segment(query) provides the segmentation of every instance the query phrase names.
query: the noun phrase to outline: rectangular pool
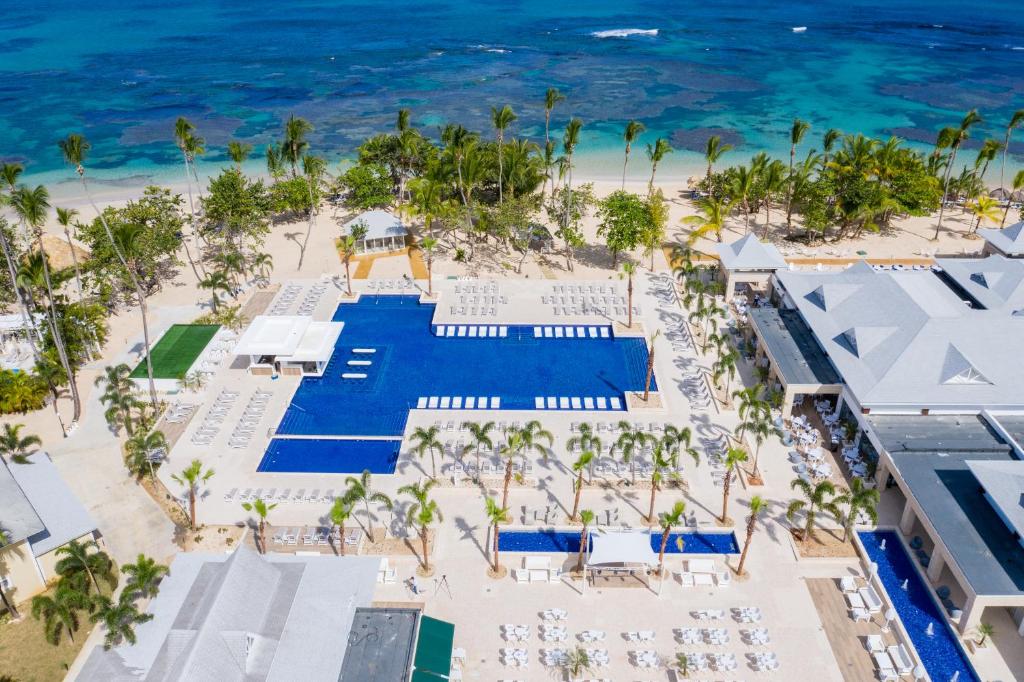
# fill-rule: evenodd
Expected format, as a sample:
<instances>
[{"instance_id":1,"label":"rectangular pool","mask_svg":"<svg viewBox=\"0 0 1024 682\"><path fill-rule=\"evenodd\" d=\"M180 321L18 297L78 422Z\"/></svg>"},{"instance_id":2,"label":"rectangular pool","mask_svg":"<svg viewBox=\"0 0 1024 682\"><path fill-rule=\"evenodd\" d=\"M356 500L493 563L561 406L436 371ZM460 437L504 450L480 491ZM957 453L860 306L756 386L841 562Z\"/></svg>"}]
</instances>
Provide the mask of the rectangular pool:
<instances>
[{"instance_id":1,"label":"rectangular pool","mask_svg":"<svg viewBox=\"0 0 1024 682\"><path fill-rule=\"evenodd\" d=\"M273 438L257 470L261 472L296 473L306 472L329 473L360 473L366 469L374 473L393 473L398 459L401 440L310 439Z\"/></svg>"},{"instance_id":2,"label":"rectangular pool","mask_svg":"<svg viewBox=\"0 0 1024 682\"><path fill-rule=\"evenodd\" d=\"M537 338L533 327L504 327L505 336L469 337L436 336L431 326L435 305L420 303L417 296L363 295L357 304L340 304L333 319L346 323L323 377L304 377L277 429L283 435L393 436L403 434L408 411L419 406L458 409L497 408L512 410L533 410L550 404L562 409L585 409L586 404L625 405L624 392L644 389L647 357L646 341L642 338L586 337Z\"/></svg>"},{"instance_id":3,"label":"rectangular pool","mask_svg":"<svg viewBox=\"0 0 1024 682\"><path fill-rule=\"evenodd\" d=\"M514 530L501 532L499 536L499 550L514 552L578 553L580 549L580 539L581 531L535 530L525 531ZM734 532L684 533L671 533L666 548L666 553L677 554L736 554L740 552ZM652 549L656 552L660 550L661 532L651 532L650 537ZM680 538L683 544L681 550L679 543Z\"/></svg>"},{"instance_id":4,"label":"rectangular pool","mask_svg":"<svg viewBox=\"0 0 1024 682\"><path fill-rule=\"evenodd\" d=\"M916 649L931 679L935 682L946 682L958 673L960 682L980 682L957 637L948 624L941 607L936 601L903 546L895 531L864 531L858 535L869 557L878 567L878 576ZM930 623L933 627L933 635L926 634ZM905 579L908 585L905 591L901 585ZM886 546L882 550L883 539Z\"/></svg>"}]
</instances>

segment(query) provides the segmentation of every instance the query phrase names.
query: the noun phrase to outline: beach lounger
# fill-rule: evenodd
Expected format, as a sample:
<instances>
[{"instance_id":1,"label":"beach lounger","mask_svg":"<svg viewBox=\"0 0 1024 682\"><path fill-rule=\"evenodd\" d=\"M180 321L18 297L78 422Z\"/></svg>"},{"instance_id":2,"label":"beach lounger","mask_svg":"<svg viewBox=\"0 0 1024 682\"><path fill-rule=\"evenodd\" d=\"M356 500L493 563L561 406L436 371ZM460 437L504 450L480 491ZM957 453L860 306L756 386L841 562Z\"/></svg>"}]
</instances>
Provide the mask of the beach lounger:
<instances>
[{"instance_id":1,"label":"beach lounger","mask_svg":"<svg viewBox=\"0 0 1024 682\"><path fill-rule=\"evenodd\" d=\"M911 673L914 666L913 661L909 653L904 644L888 646L886 651L893 663L896 670L899 675L906 675Z\"/></svg>"}]
</instances>

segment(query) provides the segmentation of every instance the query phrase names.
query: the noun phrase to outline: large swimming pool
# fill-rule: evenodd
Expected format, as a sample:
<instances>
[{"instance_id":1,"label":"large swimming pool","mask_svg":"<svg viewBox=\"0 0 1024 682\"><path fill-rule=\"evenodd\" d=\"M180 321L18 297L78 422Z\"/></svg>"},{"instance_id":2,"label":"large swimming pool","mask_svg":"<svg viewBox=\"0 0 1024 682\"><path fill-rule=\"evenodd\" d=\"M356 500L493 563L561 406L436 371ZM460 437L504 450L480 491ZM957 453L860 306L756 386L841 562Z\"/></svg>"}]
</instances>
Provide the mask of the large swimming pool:
<instances>
[{"instance_id":1,"label":"large swimming pool","mask_svg":"<svg viewBox=\"0 0 1024 682\"><path fill-rule=\"evenodd\" d=\"M562 531L550 529L543 530L502 531L499 536L499 550L514 552L546 552L579 553L581 531ZM707 554L735 554L740 551L733 532L718 532L716 533L671 533L666 548L666 553ZM650 538L652 549L657 552L660 548L661 536L660 532L652 532Z\"/></svg>"},{"instance_id":2,"label":"large swimming pool","mask_svg":"<svg viewBox=\"0 0 1024 682\"><path fill-rule=\"evenodd\" d=\"M869 557L878 567L878 575L888 594L931 679L936 682L946 682L957 674L960 682L980 682L956 636L947 624L940 606L935 600L894 531L858 532L860 539ZM931 623L933 635L926 633ZM908 588L901 587L905 579Z\"/></svg>"}]
</instances>

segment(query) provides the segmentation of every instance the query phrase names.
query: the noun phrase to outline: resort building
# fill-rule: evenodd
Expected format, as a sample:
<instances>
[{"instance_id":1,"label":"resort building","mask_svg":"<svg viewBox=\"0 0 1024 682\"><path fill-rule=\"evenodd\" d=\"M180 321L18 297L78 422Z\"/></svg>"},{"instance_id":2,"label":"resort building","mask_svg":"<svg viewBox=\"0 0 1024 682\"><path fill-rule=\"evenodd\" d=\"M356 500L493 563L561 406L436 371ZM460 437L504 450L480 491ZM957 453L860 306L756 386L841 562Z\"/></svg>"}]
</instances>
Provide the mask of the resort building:
<instances>
[{"instance_id":1,"label":"resort building","mask_svg":"<svg viewBox=\"0 0 1024 682\"><path fill-rule=\"evenodd\" d=\"M964 634L977 626L987 609L1007 609L1016 629L1024 636L1024 552L1020 532L1020 485L1012 495L1009 473L1020 471L1024 433L1024 368L1018 354L1024 339L1024 262L993 254L987 258L939 259L934 267L890 268L860 262L838 272L777 271L772 279L772 301L777 305L750 310L755 361L768 371L770 387L783 392L785 413L800 405L806 395L827 396L842 428L857 433L850 439L870 463L875 485L896 490L905 498L900 528L952 620Z\"/></svg>"},{"instance_id":2,"label":"resort building","mask_svg":"<svg viewBox=\"0 0 1024 682\"><path fill-rule=\"evenodd\" d=\"M1024 220L1001 229L991 228L984 228L977 230L977 234L985 240L983 255L998 254L1013 258L1024 258Z\"/></svg>"},{"instance_id":3,"label":"resort building","mask_svg":"<svg viewBox=\"0 0 1024 682\"><path fill-rule=\"evenodd\" d=\"M96 524L60 476L56 468L46 453L38 452L28 457L29 464L0 462L0 527L4 531L5 542L0 544L0 579L7 594L17 602L23 602L45 590L48 584L56 579L55 566L60 557L56 553L59 548L74 540L84 541L98 538Z\"/></svg>"},{"instance_id":4,"label":"resort building","mask_svg":"<svg viewBox=\"0 0 1024 682\"><path fill-rule=\"evenodd\" d=\"M789 267L784 258L774 245L760 241L753 234L749 234L730 244L716 244L715 248L718 254L720 263L720 273L724 286L725 297L728 302L733 299L738 284L752 285L754 289L764 289L775 271Z\"/></svg>"},{"instance_id":5,"label":"resort building","mask_svg":"<svg viewBox=\"0 0 1024 682\"><path fill-rule=\"evenodd\" d=\"M372 210L361 214L341 227L343 235L350 235L355 227L361 226L365 228L365 234L356 244L357 251L363 253L396 251L405 247L405 240L408 233L408 228L396 215L389 211L383 210Z\"/></svg>"},{"instance_id":6,"label":"resort building","mask_svg":"<svg viewBox=\"0 0 1024 682\"><path fill-rule=\"evenodd\" d=\"M343 327L343 322L315 321L308 315L260 315L255 318L233 348L234 355L248 357L248 372L257 375L267 375L322 376L330 360Z\"/></svg>"},{"instance_id":7,"label":"resort building","mask_svg":"<svg viewBox=\"0 0 1024 682\"><path fill-rule=\"evenodd\" d=\"M420 615L419 609L373 608L372 601L380 565L380 558L269 554L262 557L245 544L229 555L178 553L148 610L155 618L137 627L137 644L104 650L99 645L90 652L77 679L82 682L175 681L234 681L351 680L389 682L408 679L414 665L413 680L445 679L450 670L453 627Z\"/></svg>"}]
</instances>

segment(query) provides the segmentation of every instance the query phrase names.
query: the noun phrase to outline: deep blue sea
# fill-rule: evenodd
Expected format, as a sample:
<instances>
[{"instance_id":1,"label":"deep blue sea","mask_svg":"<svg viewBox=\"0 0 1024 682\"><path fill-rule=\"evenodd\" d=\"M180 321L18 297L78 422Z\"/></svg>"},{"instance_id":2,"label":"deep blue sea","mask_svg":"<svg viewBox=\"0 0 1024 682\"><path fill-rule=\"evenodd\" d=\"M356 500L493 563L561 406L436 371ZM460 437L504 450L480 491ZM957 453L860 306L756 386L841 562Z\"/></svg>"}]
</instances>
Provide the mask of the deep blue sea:
<instances>
[{"instance_id":1,"label":"deep blue sea","mask_svg":"<svg viewBox=\"0 0 1024 682\"><path fill-rule=\"evenodd\" d=\"M212 172L225 163L224 144L233 137L262 146L278 135L282 119L293 113L314 122L313 150L339 160L364 136L391 127L398 107L411 107L414 123L431 131L447 120L487 130L489 106L510 103L520 116L512 132L537 138L543 135L542 97L546 87L557 86L569 97L553 114L556 128L574 114L586 122L577 156L590 175L616 176L621 170L621 126L631 117L648 125L639 147L662 134L681 150L697 150L712 132L737 145L737 160L762 149L783 155L790 121L797 115L812 122L810 145L829 127L878 135L894 134L931 144L938 128L956 121L967 108L979 107L987 121L973 136L999 135L1012 110L1024 107L1024 15L1017 0L817 0L813 1L709 0L700 3L641 0L591 0L583 4L536 0L474 0L458 2L303 0L288 2L209 0L144 1L136 0L39 0L31 3L5 3L0 34L0 158L21 161L44 180L67 177L54 142L72 129L85 132L94 145L90 166L94 178L135 184L157 174L178 172L179 157L170 133L177 115L190 116L210 145L199 172ZM694 153L676 153L663 166L666 175L700 166ZM648 167L639 148L631 165L636 177L645 176ZM1016 166L1024 165L1023 131L1015 144Z\"/></svg>"}]
</instances>

